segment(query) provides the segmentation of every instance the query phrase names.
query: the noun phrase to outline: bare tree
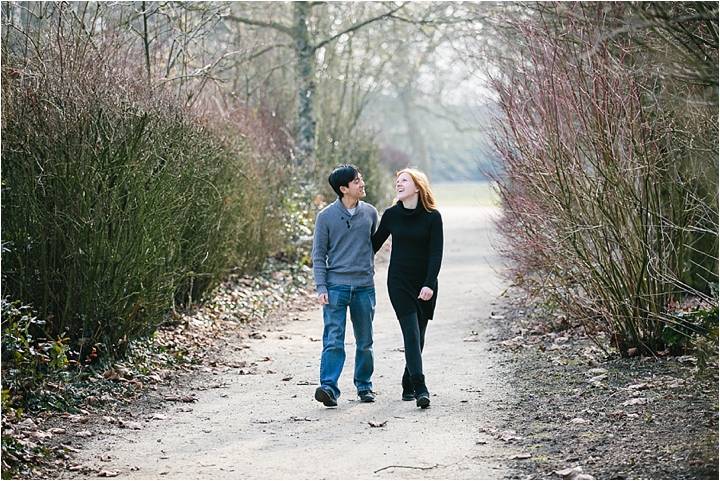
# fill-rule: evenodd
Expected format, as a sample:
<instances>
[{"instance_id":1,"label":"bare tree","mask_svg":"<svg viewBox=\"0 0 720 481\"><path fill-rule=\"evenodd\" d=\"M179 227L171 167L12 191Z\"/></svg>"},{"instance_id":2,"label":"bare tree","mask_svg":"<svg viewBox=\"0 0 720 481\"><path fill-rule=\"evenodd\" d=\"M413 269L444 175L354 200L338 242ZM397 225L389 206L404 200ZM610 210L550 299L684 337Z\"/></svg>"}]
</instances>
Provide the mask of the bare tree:
<instances>
[{"instance_id":1,"label":"bare tree","mask_svg":"<svg viewBox=\"0 0 720 481\"><path fill-rule=\"evenodd\" d=\"M315 82L316 72L316 54L318 50L343 36L348 35L373 23L387 18L402 8L406 4L378 4L371 14L361 19L351 16L344 18L337 17L341 24L341 28L328 32L318 32L313 27L317 20L313 13L315 9L321 6L326 2L292 2L292 19L274 19L248 17L238 13L225 14L223 18L248 25L273 29L289 38L295 56L297 77L297 110L296 159L297 165L308 167L311 171L315 165L316 133L316 115L315 108L316 86Z\"/></svg>"},{"instance_id":2,"label":"bare tree","mask_svg":"<svg viewBox=\"0 0 720 481\"><path fill-rule=\"evenodd\" d=\"M462 45L468 37L472 39L474 48L486 37L488 23L500 8L495 2L463 3L434 2L410 5L387 22L386 33L382 36L383 42L391 45L386 49L376 48L376 55L381 55L386 51L391 51L385 78L388 88L399 101L399 109L412 163L431 175L432 168L427 145L427 133L423 124L442 122L452 125L456 132L478 133L480 129L476 124L467 124L462 120L468 116L468 105L476 101L466 96L462 103L455 103L452 93L464 90L472 78L476 66L466 62Z\"/></svg>"}]
</instances>

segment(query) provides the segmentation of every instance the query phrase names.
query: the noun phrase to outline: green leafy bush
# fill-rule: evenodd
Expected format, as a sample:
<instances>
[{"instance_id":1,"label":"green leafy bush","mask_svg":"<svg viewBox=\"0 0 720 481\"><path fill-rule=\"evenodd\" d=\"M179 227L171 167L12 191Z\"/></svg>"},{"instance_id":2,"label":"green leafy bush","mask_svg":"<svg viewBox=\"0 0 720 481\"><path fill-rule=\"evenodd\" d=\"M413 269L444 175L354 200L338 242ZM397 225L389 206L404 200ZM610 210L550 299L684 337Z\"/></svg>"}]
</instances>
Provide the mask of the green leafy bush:
<instances>
[{"instance_id":1,"label":"green leafy bush","mask_svg":"<svg viewBox=\"0 0 720 481\"><path fill-rule=\"evenodd\" d=\"M51 448L40 442L29 442L28 438L19 433L18 424L30 420L40 412L67 412L76 413L89 404L104 404L106 399L116 399L132 393L135 387L129 383L113 384L95 370L99 365L97 358L91 357L92 365L81 364L77 359L78 353L71 350L65 338L50 338L44 330L46 324L39 318L31 307L18 302L10 302L2 299L2 479L37 478L36 471L42 465L56 459L52 452L62 447Z\"/></svg>"},{"instance_id":2,"label":"green leafy bush","mask_svg":"<svg viewBox=\"0 0 720 481\"><path fill-rule=\"evenodd\" d=\"M24 306L17 302L11 303L3 299L2 304L2 361L4 365L4 375L3 392L6 388L5 381L33 379L42 379L48 372L53 373L65 369L69 364L67 338L58 337L54 340L45 338L43 328L45 322L35 316L30 306Z\"/></svg>"}]
</instances>

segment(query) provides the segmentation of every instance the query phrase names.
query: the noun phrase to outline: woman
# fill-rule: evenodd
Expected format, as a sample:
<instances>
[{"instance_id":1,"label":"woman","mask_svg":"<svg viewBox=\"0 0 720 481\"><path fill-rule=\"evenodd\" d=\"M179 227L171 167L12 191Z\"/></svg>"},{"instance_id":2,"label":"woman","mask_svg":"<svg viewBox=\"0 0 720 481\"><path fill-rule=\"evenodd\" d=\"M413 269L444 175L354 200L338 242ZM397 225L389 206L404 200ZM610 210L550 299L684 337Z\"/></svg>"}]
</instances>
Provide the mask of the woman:
<instances>
[{"instance_id":1,"label":"woman","mask_svg":"<svg viewBox=\"0 0 720 481\"><path fill-rule=\"evenodd\" d=\"M387 282L391 303L399 321L403 336L406 365L402 380L403 393L402 399L408 401L415 399L417 407L426 408L430 405L429 393L425 383L421 354L424 346L425 334L428 322L433 316L437 298L438 283L437 278L441 266L443 247L443 236L442 219L438 210L426 175L419 170L408 168L398 172L396 180L396 202L383 213L377 232L372 237L373 248L376 253L391 234L392 246Z\"/></svg>"}]
</instances>

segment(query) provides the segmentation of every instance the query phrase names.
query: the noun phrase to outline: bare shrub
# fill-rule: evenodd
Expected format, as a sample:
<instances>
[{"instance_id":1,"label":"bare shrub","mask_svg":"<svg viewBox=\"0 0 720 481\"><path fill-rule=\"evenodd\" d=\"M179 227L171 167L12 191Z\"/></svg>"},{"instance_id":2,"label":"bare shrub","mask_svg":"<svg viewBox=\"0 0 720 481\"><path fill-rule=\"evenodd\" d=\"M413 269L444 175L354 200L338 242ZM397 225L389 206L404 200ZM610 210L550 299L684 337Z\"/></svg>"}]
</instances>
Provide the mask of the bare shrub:
<instances>
[{"instance_id":1,"label":"bare shrub","mask_svg":"<svg viewBox=\"0 0 720 481\"><path fill-rule=\"evenodd\" d=\"M502 114L494 140L501 162L498 183L505 214L499 226L505 240L504 254L512 261L511 273L517 281L590 326L599 325L611 332L623 356L634 351L651 355L670 347L665 331L677 329L681 322L669 306L691 295L698 311L717 312L717 295L711 288L717 283L718 253L717 185L718 177L717 89L674 81L645 66L673 59L661 59L636 41L632 26L617 20L630 12L621 4L571 4L542 4L531 19L515 23L515 48L494 80ZM706 328L694 325L695 332L710 335ZM628 33L622 36L609 35L621 28ZM649 33L642 32L645 45Z\"/></svg>"},{"instance_id":2,"label":"bare shrub","mask_svg":"<svg viewBox=\"0 0 720 481\"><path fill-rule=\"evenodd\" d=\"M244 273L262 264L282 233L282 223L267 215L278 204L279 190L288 177L277 174L266 155L271 146L254 145L252 139L177 105L177 99L158 89L152 89L123 52L121 37L113 38L109 29L102 40L87 35L74 10L60 4L48 4L43 12L18 10L27 21L4 29L3 46L2 204L3 296L29 303L46 323L38 335L50 338L67 337L81 360L94 348L101 354L122 353L130 342L153 333L175 304L191 305L232 269ZM17 19L3 17L4 28Z\"/></svg>"}]
</instances>

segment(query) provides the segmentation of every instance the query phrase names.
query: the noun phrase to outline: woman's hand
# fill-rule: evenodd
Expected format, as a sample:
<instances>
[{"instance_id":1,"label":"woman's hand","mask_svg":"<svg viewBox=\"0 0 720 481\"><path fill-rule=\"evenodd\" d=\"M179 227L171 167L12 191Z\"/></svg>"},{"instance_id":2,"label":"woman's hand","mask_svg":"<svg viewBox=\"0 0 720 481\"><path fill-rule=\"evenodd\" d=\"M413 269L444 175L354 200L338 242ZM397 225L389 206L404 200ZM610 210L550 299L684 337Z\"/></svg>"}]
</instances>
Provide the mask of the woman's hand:
<instances>
[{"instance_id":1,"label":"woman's hand","mask_svg":"<svg viewBox=\"0 0 720 481\"><path fill-rule=\"evenodd\" d=\"M328 305L329 303L328 295L327 293L323 293L318 295L318 300L321 305Z\"/></svg>"},{"instance_id":2,"label":"woman's hand","mask_svg":"<svg viewBox=\"0 0 720 481\"><path fill-rule=\"evenodd\" d=\"M431 299L434 294L434 291L428 287L423 287L420 292L418 298L424 301L427 301Z\"/></svg>"}]
</instances>

